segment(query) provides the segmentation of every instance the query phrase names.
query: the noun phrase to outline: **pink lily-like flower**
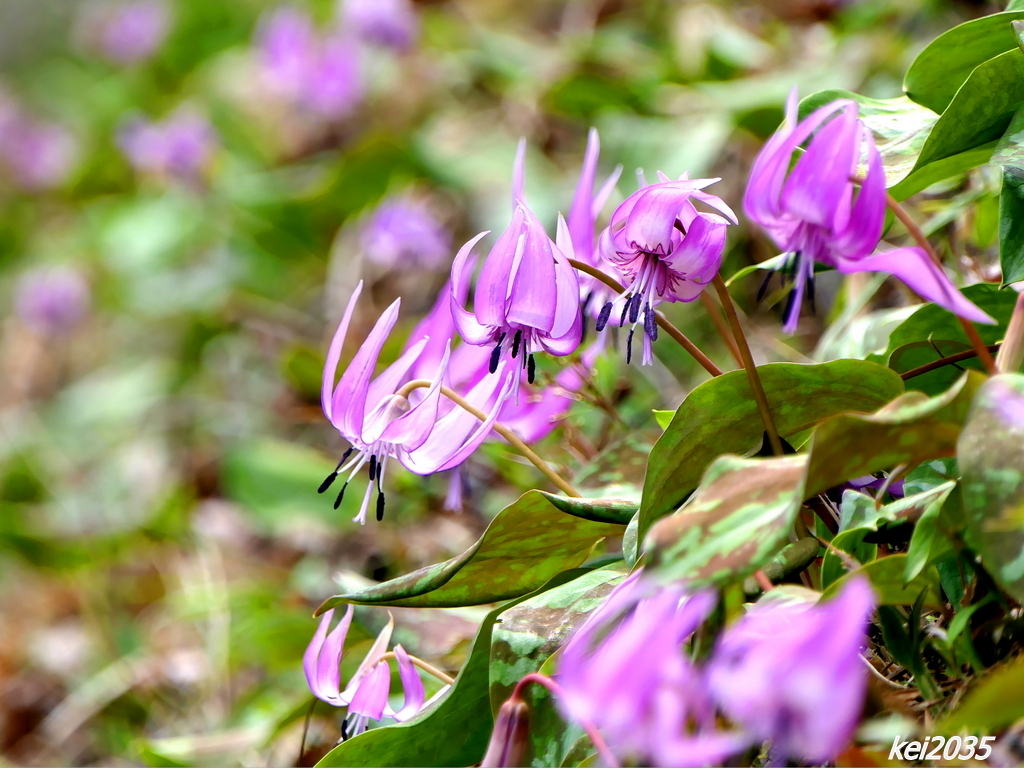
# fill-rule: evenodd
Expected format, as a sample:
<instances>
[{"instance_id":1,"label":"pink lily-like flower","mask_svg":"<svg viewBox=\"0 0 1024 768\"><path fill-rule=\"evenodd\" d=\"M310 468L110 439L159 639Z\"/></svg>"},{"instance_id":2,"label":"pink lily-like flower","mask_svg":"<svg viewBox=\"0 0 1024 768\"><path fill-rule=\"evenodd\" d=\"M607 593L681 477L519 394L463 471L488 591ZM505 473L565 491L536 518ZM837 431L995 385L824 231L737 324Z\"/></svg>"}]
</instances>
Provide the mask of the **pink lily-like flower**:
<instances>
[{"instance_id":1,"label":"pink lily-like flower","mask_svg":"<svg viewBox=\"0 0 1024 768\"><path fill-rule=\"evenodd\" d=\"M349 482L364 465L369 464L369 482L356 521L364 524L375 483L377 488L376 512L378 521L383 518L385 503L382 483L388 460L394 458L413 473L425 475L452 468L466 459L487 436L515 378L502 370L499 376L489 377L470 389L464 396L472 403L492 403L487 420L483 422L462 409L454 408L445 413L441 412L442 388L449 359L447 343L431 377L431 386L423 393L416 389L407 396L398 395L398 390L413 378L409 374L431 339L423 337L374 379L373 374L380 352L397 319L400 300L396 300L382 315L335 386L334 379L350 321L362 287L361 281L351 299L328 352L322 383L322 407L327 418L351 444L334 471L320 484L319 493L325 492L339 475L350 472L335 502L335 509L339 506Z\"/></svg>"},{"instance_id":2,"label":"pink lily-like flower","mask_svg":"<svg viewBox=\"0 0 1024 768\"><path fill-rule=\"evenodd\" d=\"M364 731L369 720L379 721L385 717L401 722L408 720L445 693L449 686L442 687L430 700L426 699L423 684L410 657L401 645L396 645L393 650L405 696L403 706L396 712L388 703L391 680L390 662L385 658L394 627L394 619L389 614L389 622L380 632L358 668L344 689L341 689L340 668L344 643L353 618L354 607L350 604L338 625L328 635L328 631L335 609L325 612L303 658L304 673L310 690L318 699L336 707L348 707L347 717L342 729L343 739L355 736Z\"/></svg>"},{"instance_id":3,"label":"pink lily-like flower","mask_svg":"<svg viewBox=\"0 0 1024 768\"><path fill-rule=\"evenodd\" d=\"M642 319L644 334L642 365L650 364L652 360L651 343L657 339L658 332L654 307L661 302L694 301L720 269L728 223L738 223L735 214L719 197L701 191L719 179L704 179L671 181L659 172L659 183L644 186L624 201L613 213L610 224L600 235L600 248L605 258L614 265L628 285L622 296L605 304L598 318L597 330L601 332L609 320L614 307L619 307L619 325L633 325L627 338L627 363L631 356L631 344L635 325ZM692 201L697 201L716 211L712 213L699 211Z\"/></svg>"},{"instance_id":4,"label":"pink lily-like flower","mask_svg":"<svg viewBox=\"0 0 1024 768\"><path fill-rule=\"evenodd\" d=\"M794 282L784 314L786 332L795 331L804 294L813 302L815 261L844 273L881 272L896 276L922 297L968 320L989 324L995 321L965 297L921 248L909 247L874 253L882 234L886 208L885 178L881 158L870 130L858 117L857 102L841 99L822 106L798 124L798 98L795 88L788 98L785 120L779 130L765 143L752 168L744 202L745 213L762 228L787 255L782 272ZM866 160L866 173L855 183L862 165ZM793 165L793 156L806 144L805 150Z\"/></svg>"},{"instance_id":5,"label":"pink lily-like flower","mask_svg":"<svg viewBox=\"0 0 1024 768\"><path fill-rule=\"evenodd\" d=\"M526 371L529 383L533 382L535 374L534 353L542 349L556 356L567 356L578 347L583 332L579 298L579 282L561 247L552 241L523 200L525 141L521 141L515 162L513 189L513 214L511 223L498 239L483 264L474 295L474 312L469 312L453 293L451 297L451 311L460 335L469 344L479 346L494 345L489 361L490 372L495 372L506 355L519 360L520 369ZM462 283L473 247L489 232L483 232L464 245L453 261L451 280L453 287ZM559 216L559 244L571 241L564 220Z\"/></svg>"}]
</instances>

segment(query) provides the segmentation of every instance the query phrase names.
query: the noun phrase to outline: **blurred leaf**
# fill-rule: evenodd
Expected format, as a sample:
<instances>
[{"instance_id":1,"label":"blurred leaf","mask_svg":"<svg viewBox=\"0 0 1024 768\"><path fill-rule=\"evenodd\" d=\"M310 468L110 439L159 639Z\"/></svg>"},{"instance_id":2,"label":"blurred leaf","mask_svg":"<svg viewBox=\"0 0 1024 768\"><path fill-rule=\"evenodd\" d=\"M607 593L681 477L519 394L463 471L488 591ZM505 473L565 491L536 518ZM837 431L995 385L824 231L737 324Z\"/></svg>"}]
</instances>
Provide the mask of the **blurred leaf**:
<instances>
[{"instance_id":1,"label":"blurred leaf","mask_svg":"<svg viewBox=\"0 0 1024 768\"><path fill-rule=\"evenodd\" d=\"M318 613L344 603L414 607L450 607L488 603L520 596L537 588L558 573L578 566L585 561L594 544L606 537L622 535L623 526L594 522L562 512L541 491L529 491L494 518L481 538L466 552L445 562L423 568L406 575L356 592L330 598L318 609Z\"/></svg>"},{"instance_id":2,"label":"blurred leaf","mask_svg":"<svg viewBox=\"0 0 1024 768\"><path fill-rule=\"evenodd\" d=\"M765 577L776 584L790 576L800 573L806 569L817 557L821 548L820 543L815 537L807 536L785 546L778 554L763 565L761 569ZM750 577L746 579L743 585L744 594L749 597L757 596L763 590L754 578Z\"/></svg>"},{"instance_id":3,"label":"blurred leaf","mask_svg":"<svg viewBox=\"0 0 1024 768\"><path fill-rule=\"evenodd\" d=\"M827 589L830 585L841 578L847 571L846 566L841 558L833 551L832 547L850 555L853 559L862 564L873 560L877 552L877 544L863 542L865 535L875 529L868 526L860 526L839 532L831 541L832 546L828 548L822 560L821 575L821 584L823 589ZM847 490L847 494L855 493ZM855 494L862 497L864 494Z\"/></svg>"},{"instance_id":4,"label":"blurred leaf","mask_svg":"<svg viewBox=\"0 0 1024 768\"><path fill-rule=\"evenodd\" d=\"M648 559L647 570L666 580L684 580L692 584L725 584L741 580L771 559L785 543L803 499L803 480L808 458L802 455L762 459L748 459L726 455L715 460L706 472L700 486L689 502L678 512L655 523L643 544Z\"/></svg>"},{"instance_id":5,"label":"blurred leaf","mask_svg":"<svg viewBox=\"0 0 1024 768\"><path fill-rule=\"evenodd\" d=\"M922 463L906 474L904 485L904 492L909 495L934 488L951 480L958 480L960 476L958 464L955 458L947 458L927 461Z\"/></svg>"},{"instance_id":6,"label":"blurred leaf","mask_svg":"<svg viewBox=\"0 0 1024 768\"><path fill-rule=\"evenodd\" d=\"M903 201L937 183L962 175L975 168L989 163L997 141L991 141L979 146L927 164L915 170L888 191L896 201Z\"/></svg>"},{"instance_id":7,"label":"blurred leaf","mask_svg":"<svg viewBox=\"0 0 1024 768\"><path fill-rule=\"evenodd\" d=\"M963 342L940 339L932 339L928 341L911 342L892 351L888 360L888 366L897 372L902 374L945 357L972 349L970 345ZM969 358L954 364L950 364L905 380L905 385L908 390L915 390L933 396L949 389L961 376L965 367L983 371L983 365L975 358Z\"/></svg>"},{"instance_id":8,"label":"blurred leaf","mask_svg":"<svg viewBox=\"0 0 1024 768\"><path fill-rule=\"evenodd\" d=\"M916 522L913 534L907 553L905 580L910 581L917 577L926 567L954 550L950 538L954 533L962 528L963 518L960 496L954 481L936 488L945 490L930 502Z\"/></svg>"},{"instance_id":9,"label":"blurred leaf","mask_svg":"<svg viewBox=\"0 0 1024 768\"><path fill-rule=\"evenodd\" d=\"M991 733L1002 729L1024 716L1024 657L1018 657L991 667L963 699L959 707L935 724L935 732L952 734L964 731Z\"/></svg>"},{"instance_id":10,"label":"blurred leaf","mask_svg":"<svg viewBox=\"0 0 1024 768\"><path fill-rule=\"evenodd\" d=\"M880 362L887 361L895 350L912 342L927 341L931 338L954 341L969 344L969 340L956 316L935 304L925 304L891 333L887 350L882 354L868 358ZM997 286L985 283L969 286L963 289L963 294L996 320L996 325L977 324L977 330L985 344L994 344L1002 339L1017 299L1016 292L1000 290Z\"/></svg>"},{"instance_id":11,"label":"blurred leaf","mask_svg":"<svg viewBox=\"0 0 1024 768\"><path fill-rule=\"evenodd\" d=\"M865 576L870 580L881 605L913 605L920 597L923 590L925 594L923 605L931 609L940 610L945 606L940 594L937 573L932 569L928 569L909 583L904 582L904 574L906 566L906 555L896 554L876 559L858 569L847 574L829 586L822 595L823 600L830 599L840 592L850 579Z\"/></svg>"},{"instance_id":12,"label":"blurred leaf","mask_svg":"<svg viewBox=\"0 0 1024 768\"><path fill-rule=\"evenodd\" d=\"M1024 10L993 14L961 24L939 36L921 51L909 67L904 80L904 91L909 98L937 113L943 113L978 66L1002 54L1017 48L1017 41L1011 26L1013 20L1024 18Z\"/></svg>"},{"instance_id":13,"label":"blurred leaf","mask_svg":"<svg viewBox=\"0 0 1024 768\"><path fill-rule=\"evenodd\" d=\"M962 486L968 545L977 552L986 568L1007 592L1020 601L1024 596L1024 374L1001 374L988 379L979 391L960 439L957 454L963 477Z\"/></svg>"},{"instance_id":14,"label":"blurred leaf","mask_svg":"<svg viewBox=\"0 0 1024 768\"><path fill-rule=\"evenodd\" d=\"M1013 114L1024 99L1024 54L1014 42L1013 49L988 60L978 66L973 71L933 127L915 165L915 171L931 163L980 146L999 137L1009 125Z\"/></svg>"},{"instance_id":15,"label":"blurred leaf","mask_svg":"<svg viewBox=\"0 0 1024 768\"><path fill-rule=\"evenodd\" d=\"M544 663L566 642L589 615L626 576L628 568L622 563L591 571L569 582L522 601L503 614L493 633L490 661L490 699L492 715L508 697L516 683L528 673L539 671ZM551 766L560 765L583 734L582 729L564 721L546 689L533 684L523 692L530 709L530 746L522 764Z\"/></svg>"},{"instance_id":16,"label":"blurred leaf","mask_svg":"<svg viewBox=\"0 0 1024 768\"><path fill-rule=\"evenodd\" d=\"M678 505L697 486L706 467L722 453L745 453L762 444L763 428L745 372L741 370L727 373L705 382L693 390L679 407L667 429L652 450L648 464L639 524L639 536L641 541L652 523ZM805 430L829 416L846 411L869 411L887 402L902 392L902 381L891 370L863 361L842 360L816 365L774 363L757 367L780 433L783 437Z\"/></svg>"},{"instance_id":17,"label":"blurred leaf","mask_svg":"<svg viewBox=\"0 0 1024 768\"><path fill-rule=\"evenodd\" d=\"M1024 280L1024 169L1008 167L1004 167L1002 177L1002 189L1000 197L999 218L999 247L1003 286Z\"/></svg>"}]
</instances>

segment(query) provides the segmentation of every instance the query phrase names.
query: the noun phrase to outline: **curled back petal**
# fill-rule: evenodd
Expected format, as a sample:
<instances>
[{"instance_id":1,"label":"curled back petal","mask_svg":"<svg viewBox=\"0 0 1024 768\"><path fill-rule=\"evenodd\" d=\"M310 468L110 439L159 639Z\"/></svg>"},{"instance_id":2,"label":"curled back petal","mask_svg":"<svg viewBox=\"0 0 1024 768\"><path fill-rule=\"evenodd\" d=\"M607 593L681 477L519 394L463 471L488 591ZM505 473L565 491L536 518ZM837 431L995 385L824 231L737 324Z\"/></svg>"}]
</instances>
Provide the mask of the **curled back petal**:
<instances>
[{"instance_id":1,"label":"curled back petal","mask_svg":"<svg viewBox=\"0 0 1024 768\"><path fill-rule=\"evenodd\" d=\"M509 225L499 237L483 262L474 295L474 312L479 323L491 327L500 327L506 324L506 312L516 264L522 259L522 250L525 246L526 209L521 205L517 205Z\"/></svg>"},{"instance_id":2,"label":"curled back petal","mask_svg":"<svg viewBox=\"0 0 1024 768\"><path fill-rule=\"evenodd\" d=\"M490 340L492 333L490 329L480 323L474 315L463 307L463 299L456 294L456 287L468 282L469 266L469 260L472 249L488 232L486 231L479 234L464 245L457 254L453 262L450 283L452 287L452 292L450 298L450 308L453 321L459 333L468 344L477 345L486 343Z\"/></svg>"},{"instance_id":3,"label":"curled back petal","mask_svg":"<svg viewBox=\"0 0 1024 768\"><path fill-rule=\"evenodd\" d=\"M405 699L402 707L391 715L397 722L403 722L414 716L423 708L425 700L425 689L415 666L407 653L401 645L395 645L394 651L404 692Z\"/></svg>"},{"instance_id":4,"label":"curled back petal","mask_svg":"<svg viewBox=\"0 0 1024 768\"><path fill-rule=\"evenodd\" d=\"M444 356L429 389L423 399L415 405L407 412L387 425L379 439L413 450L421 446L427 439L437 423L441 397L441 387L449 358L449 348L446 347Z\"/></svg>"},{"instance_id":5,"label":"curled back petal","mask_svg":"<svg viewBox=\"0 0 1024 768\"><path fill-rule=\"evenodd\" d=\"M533 328L545 333L551 333L558 309L555 268L554 245L540 223L531 213L527 213L522 249L517 249L517 262L514 267L504 320L511 325ZM575 296L578 302L578 284Z\"/></svg>"},{"instance_id":6,"label":"curled back petal","mask_svg":"<svg viewBox=\"0 0 1024 768\"><path fill-rule=\"evenodd\" d=\"M886 194L884 170L880 155L869 129L861 123L860 127L862 142L867 148L868 160L866 175L860 186L856 199L850 209L850 216L844 227L836 232L831 247L838 255L851 259L856 259L870 254L877 246L883 230L886 206Z\"/></svg>"},{"instance_id":7,"label":"curled back petal","mask_svg":"<svg viewBox=\"0 0 1024 768\"><path fill-rule=\"evenodd\" d=\"M363 281L359 281L349 301L342 319L331 342L327 356L323 373L321 398L323 410L329 421L333 421L333 403L332 392L334 388L336 371L352 315L363 286Z\"/></svg>"},{"instance_id":8,"label":"curled back petal","mask_svg":"<svg viewBox=\"0 0 1024 768\"><path fill-rule=\"evenodd\" d=\"M389 665L385 662L380 662L375 664L360 680L356 688L353 692L349 707L349 713L360 715L379 721L384 714L390 691L390 684L391 674Z\"/></svg>"},{"instance_id":9,"label":"curled back petal","mask_svg":"<svg viewBox=\"0 0 1024 768\"><path fill-rule=\"evenodd\" d=\"M590 127L584 158L578 183L571 204L568 216L568 231L574 250L582 254L589 261L594 245L594 226L596 215L593 211L593 190L600 150L600 142L597 130Z\"/></svg>"},{"instance_id":10,"label":"curled back petal","mask_svg":"<svg viewBox=\"0 0 1024 768\"><path fill-rule=\"evenodd\" d=\"M351 703L364 678L374 669L386 651L389 644L394 627L394 616L389 612L389 618L388 622L378 635L368 652L341 695L341 699L347 703Z\"/></svg>"}]
</instances>

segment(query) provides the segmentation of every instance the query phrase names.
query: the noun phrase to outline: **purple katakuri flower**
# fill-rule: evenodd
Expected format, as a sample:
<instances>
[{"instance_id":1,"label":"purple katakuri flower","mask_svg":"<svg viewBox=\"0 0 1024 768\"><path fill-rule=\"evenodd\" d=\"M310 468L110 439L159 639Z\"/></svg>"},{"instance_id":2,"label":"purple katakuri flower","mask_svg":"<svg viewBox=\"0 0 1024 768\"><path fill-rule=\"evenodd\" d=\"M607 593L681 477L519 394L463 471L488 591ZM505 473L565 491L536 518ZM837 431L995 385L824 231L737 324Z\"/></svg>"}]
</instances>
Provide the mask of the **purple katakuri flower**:
<instances>
[{"instance_id":1,"label":"purple katakuri flower","mask_svg":"<svg viewBox=\"0 0 1024 768\"><path fill-rule=\"evenodd\" d=\"M342 20L353 28L359 38L369 43L390 48L399 52L407 50L414 44L419 32L419 20L411 0L344 0L341 10Z\"/></svg>"},{"instance_id":2,"label":"purple katakuri flower","mask_svg":"<svg viewBox=\"0 0 1024 768\"><path fill-rule=\"evenodd\" d=\"M767 141L753 165L744 200L745 211L787 255L782 273L794 282L784 314L786 332L795 331L805 292L813 304L814 266L816 261L845 273L882 272L896 276L922 297L968 320L990 324L994 320L965 297L921 248L911 247L875 253L883 230L886 206L885 171L871 132L858 117L857 102L841 99L822 106L798 124L798 100L795 88L788 99L785 120L779 130ZM866 170L858 184L851 180L859 176L862 165ZM793 157L803 146L805 150L793 164Z\"/></svg>"},{"instance_id":3,"label":"purple katakuri flower","mask_svg":"<svg viewBox=\"0 0 1024 768\"><path fill-rule=\"evenodd\" d=\"M162 121L155 122L136 117L122 128L118 137L118 143L134 168L139 172L191 181L198 179L209 164L217 144L217 139L213 128L203 114L189 107L182 107Z\"/></svg>"},{"instance_id":4,"label":"purple katakuri flower","mask_svg":"<svg viewBox=\"0 0 1024 768\"><path fill-rule=\"evenodd\" d=\"M659 172L660 182L645 186L629 197L613 212L610 224L601 234L599 246L604 256L624 278L626 289L620 297L604 304L597 322L597 330L602 331L614 311L619 325L633 325L627 338L627 363L631 357L631 344L636 323L642 322L644 334L642 364L650 364L652 360L651 343L657 339L658 332L654 307L664 301L694 301L720 269L728 224L737 222L735 215L719 197L701 191L719 179L707 179L670 181ZM717 213L699 211L694 204L694 200L710 208Z\"/></svg>"},{"instance_id":5,"label":"purple katakuri flower","mask_svg":"<svg viewBox=\"0 0 1024 768\"><path fill-rule=\"evenodd\" d=\"M17 314L23 323L37 332L49 336L57 336L68 332L81 322L88 311L90 298L89 286L83 275L77 270L65 267L35 269L22 275L16 286L14 302Z\"/></svg>"},{"instance_id":6,"label":"purple katakuri flower","mask_svg":"<svg viewBox=\"0 0 1024 768\"><path fill-rule=\"evenodd\" d=\"M717 598L712 590L689 592L679 585L657 586L644 580L640 570L621 583L579 629L561 651L556 678L564 694L559 703L569 718L594 724L614 754L625 760L650 761L654 765L677 766L717 765L746 745L739 735L715 731L715 710L699 670L687 657L684 644L714 608Z\"/></svg>"},{"instance_id":7,"label":"purple katakuri flower","mask_svg":"<svg viewBox=\"0 0 1024 768\"><path fill-rule=\"evenodd\" d=\"M466 459L487 436L515 379L502 370L497 377L487 377L463 395L474 404L493 403L486 421L480 422L471 414L457 407L443 413L441 391L450 355L446 341L441 358L429 377L432 383L428 390L413 390L407 397L397 394L401 386L414 378L410 374L431 341L429 337L418 340L376 378L372 376L381 350L397 319L400 300L396 300L381 316L335 386L334 379L350 321L362 287L361 281L351 299L331 344L325 365L322 386L322 406L327 418L351 445L336 468L320 486L319 492L324 493L341 473L349 473L335 503L337 509L349 483L364 465L369 465L369 481L356 522L365 523L373 488L377 488L376 517L382 520L385 504L382 482L388 461L393 457L413 473L425 475L453 468Z\"/></svg>"},{"instance_id":8,"label":"purple katakuri flower","mask_svg":"<svg viewBox=\"0 0 1024 768\"><path fill-rule=\"evenodd\" d=\"M362 227L361 233L361 245L364 256L371 261L387 268L435 269L447 263L451 247L451 236L423 203L406 196L395 196L384 201L376 208Z\"/></svg>"},{"instance_id":9,"label":"purple katakuri flower","mask_svg":"<svg viewBox=\"0 0 1024 768\"><path fill-rule=\"evenodd\" d=\"M106 14L98 30L98 43L101 51L109 59L120 64L132 64L148 59L160 46L166 38L170 24L170 13L166 3L161 0L136 0L132 2L119 3Z\"/></svg>"},{"instance_id":10,"label":"purple katakuri flower","mask_svg":"<svg viewBox=\"0 0 1024 768\"><path fill-rule=\"evenodd\" d=\"M54 188L64 182L71 172L78 158L78 145L74 137L68 129L56 123L42 121L22 112L15 107L0 119L0 155L16 181L23 189L34 191Z\"/></svg>"},{"instance_id":11,"label":"purple katakuri flower","mask_svg":"<svg viewBox=\"0 0 1024 768\"><path fill-rule=\"evenodd\" d=\"M488 369L493 373L506 358L518 359L520 370L526 370L528 383L533 383L535 372L534 353L543 350L557 356L570 355L579 345L582 334L582 319L579 300L579 282L561 247L552 241L523 200L525 142L521 140L515 162L513 188L514 211L511 223L498 239L483 263L474 296L474 312L468 312L453 293L450 309L460 334L469 345L493 346ZM451 285L459 285L464 279L472 249L488 232L484 232L467 242L456 255L452 268ZM570 243L565 221L559 216L559 243Z\"/></svg>"},{"instance_id":12,"label":"purple katakuri flower","mask_svg":"<svg viewBox=\"0 0 1024 768\"><path fill-rule=\"evenodd\" d=\"M834 760L850 742L860 717L867 687L867 672L861 654L866 638L866 628L877 601L866 579L852 579L834 599L816 605L765 600L753 606L744 617L724 631L708 665L708 683L714 699L724 713L754 741L771 740L773 754L816 764Z\"/></svg>"},{"instance_id":13,"label":"purple katakuri flower","mask_svg":"<svg viewBox=\"0 0 1024 768\"><path fill-rule=\"evenodd\" d=\"M261 21L257 34L257 47L261 78L271 92L283 99L324 118L336 119L347 115L363 96L362 69L358 47L349 36L338 32L321 35L308 14L291 6L282 6Z\"/></svg>"},{"instance_id":14,"label":"purple katakuri flower","mask_svg":"<svg viewBox=\"0 0 1024 768\"><path fill-rule=\"evenodd\" d=\"M575 259L603 271L612 271L596 246L595 229L596 221L615 187L621 174L622 166L617 166L594 195L594 188L600 151L600 143L597 129L591 128L588 134L588 139L579 179L567 218L567 227L571 242L571 251ZM583 320L586 325L588 312L596 319L605 303L616 296L603 282L585 274L578 274L580 280Z\"/></svg>"}]
</instances>

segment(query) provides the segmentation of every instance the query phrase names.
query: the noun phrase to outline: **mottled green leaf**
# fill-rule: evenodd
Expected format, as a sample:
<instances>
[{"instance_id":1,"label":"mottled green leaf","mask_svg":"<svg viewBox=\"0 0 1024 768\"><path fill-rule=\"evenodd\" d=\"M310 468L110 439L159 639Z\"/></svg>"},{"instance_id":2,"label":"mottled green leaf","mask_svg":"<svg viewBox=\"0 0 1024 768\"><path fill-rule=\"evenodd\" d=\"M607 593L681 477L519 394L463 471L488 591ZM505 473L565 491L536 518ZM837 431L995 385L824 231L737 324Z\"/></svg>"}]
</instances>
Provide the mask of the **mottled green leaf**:
<instances>
[{"instance_id":1,"label":"mottled green leaf","mask_svg":"<svg viewBox=\"0 0 1024 768\"><path fill-rule=\"evenodd\" d=\"M891 469L901 464L914 464L931 459L955 455L957 441L974 393L984 378L976 372L968 372L947 392L935 398L929 398L918 392L908 392L875 413L867 415L843 414L824 421L814 432L811 441L806 493L810 496L820 493L848 479Z\"/></svg>"},{"instance_id":2,"label":"mottled green leaf","mask_svg":"<svg viewBox=\"0 0 1024 768\"><path fill-rule=\"evenodd\" d=\"M699 489L680 511L655 523L644 542L648 571L668 580L684 580L696 584L724 584L741 580L772 559L786 542L803 498L803 479L808 457L801 455L762 459L748 459L727 455L719 458L709 467Z\"/></svg>"},{"instance_id":3,"label":"mottled green leaf","mask_svg":"<svg viewBox=\"0 0 1024 768\"><path fill-rule=\"evenodd\" d=\"M953 734L963 731L981 731L990 733L1001 729L1024 717L1024 657L1018 657L1009 661L993 666L963 699L959 707L936 724L935 732Z\"/></svg>"},{"instance_id":4,"label":"mottled green leaf","mask_svg":"<svg viewBox=\"0 0 1024 768\"><path fill-rule=\"evenodd\" d=\"M547 495L539 491L529 491L495 517L481 538L466 552L445 562L423 568L401 577L355 592L330 598L318 609L318 613L343 603L413 607L448 607L483 604L521 596L539 587L556 574L582 564L595 544L604 537L622 535L625 526L593 521L561 512Z\"/></svg>"},{"instance_id":5,"label":"mottled green leaf","mask_svg":"<svg viewBox=\"0 0 1024 768\"><path fill-rule=\"evenodd\" d=\"M898 554L875 559L856 570L850 572L829 586L823 593L823 600L834 597L852 577L865 576L870 580L881 605L912 605L920 598L922 591L926 592L923 606L940 610L944 605L939 589L937 572L933 568L927 569L920 575L909 583L905 583L903 578L906 565L906 555Z\"/></svg>"},{"instance_id":6,"label":"mottled green leaf","mask_svg":"<svg viewBox=\"0 0 1024 768\"><path fill-rule=\"evenodd\" d=\"M627 525L639 508L639 499L635 500L612 498L574 498L557 495L545 492L541 492L555 508L569 515L596 522L612 523L618 525Z\"/></svg>"},{"instance_id":7,"label":"mottled green leaf","mask_svg":"<svg viewBox=\"0 0 1024 768\"><path fill-rule=\"evenodd\" d=\"M934 125L918 157L915 169L920 169L931 163L983 145L1001 136L1008 126L1013 114L1024 99L1024 53L1017 46L1008 24L1006 24L1008 35L1013 41L1012 49L986 60L975 68Z\"/></svg>"},{"instance_id":8,"label":"mottled green leaf","mask_svg":"<svg viewBox=\"0 0 1024 768\"><path fill-rule=\"evenodd\" d=\"M895 349L889 357L888 363L889 367L901 374L949 356L972 349L970 345L963 342L939 339L928 341L912 342ZM915 390L934 396L949 389L960 377L964 369L984 370L982 363L974 357L905 379L905 385L908 390Z\"/></svg>"},{"instance_id":9,"label":"mottled green leaf","mask_svg":"<svg viewBox=\"0 0 1024 768\"><path fill-rule=\"evenodd\" d=\"M986 381L979 391L960 439L957 454L962 475L962 491L968 544L980 555L983 564L1009 593L1019 600L1024 599L1024 374L1001 374Z\"/></svg>"},{"instance_id":10,"label":"mottled green leaf","mask_svg":"<svg viewBox=\"0 0 1024 768\"><path fill-rule=\"evenodd\" d=\"M761 445L763 428L745 372L740 369L712 379L695 388L678 408L668 428L655 445L649 458L639 523L639 534L641 541L652 523L677 507L696 486L711 461L724 453L745 454ZM800 432L835 414L848 411L871 411L903 392L902 380L889 369L863 361L838 360L827 363L811 365L779 363L765 365L758 368L779 432L784 437Z\"/></svg>"},{"instance_id":11,"label":"mottled green leaf","mask_svg":"<svg viewBox=\"0 0 1024 768\"><path fill-rule=\"evenodd\" d=\"M1017 11L994 14L964 23L944 33L930 43L911 64L904 79L904 90L909 98L939 113L944 111L975 68L990 59L1017 47L1017 41L1011 26L1013 20L1024 18L1024 12Z\"/></svg>"},{"instance_id":12,"label":"mottled green leaf","mask_svg":"<svg viewBox=\"0 0 1024 768\"><path fill-rule=\"evenodd\" d=\"M800 105L800 118L804 117L817 108L837 99L851 99L857 102L859 116L872 131L883 162L887 187L892 187L908 176L914 168L931 130L938 119L936 113L904 96L888 99L876 99L839 89L818 92L803 99Z\"/></svg>"},{"instance_id":13,"label":"mottled green leaf","mask_svg":"<svg viewBox=\"0 0 1024 768\"><path fill-rule=\"evenodd\" d=\"M563 645L586 618L627 575L628 568L622 563L591 571L569 582L522 601L503 614L493 633L490 662L490 699L492 714L507 699L516 683L528 673L539 671L544 663ZM530 739L523 765L558 766L569 754L583 733L579 727L564 721L546 689L533 684L524 691L524 697L530 707Z\"/></svg>"},{"instance_id":14,"label":"mottled green leaf","mask_svg":"<svg viewBox=\"0 0 1024 768\"><path fill-rule=\"evenodd\" d=\"M448 693L436 703L407 722L370 730L337 746L318 763L318 768L332 768L336 766L459 766L477 764L484 755L493 726L489 697L489 660L493 628L500 615L522 601L516 599L488 613L477 632L465 663ZM578 574L570 572L558 575L542 586L538 593L560 585Z\"/></svg>"}]
</instances>

